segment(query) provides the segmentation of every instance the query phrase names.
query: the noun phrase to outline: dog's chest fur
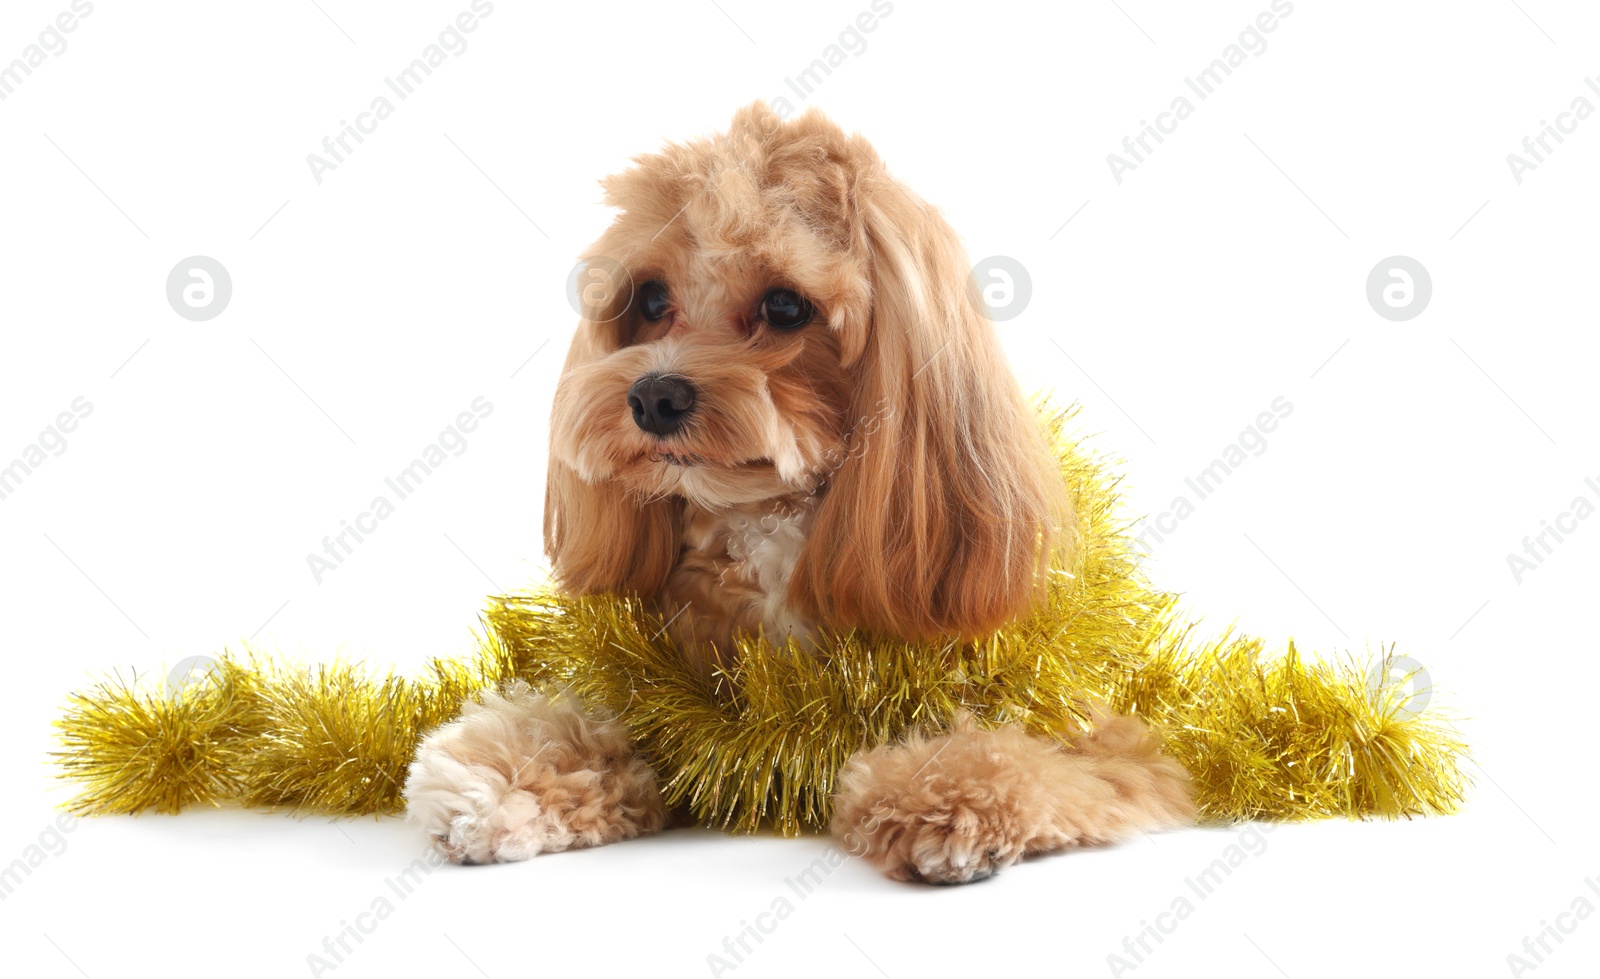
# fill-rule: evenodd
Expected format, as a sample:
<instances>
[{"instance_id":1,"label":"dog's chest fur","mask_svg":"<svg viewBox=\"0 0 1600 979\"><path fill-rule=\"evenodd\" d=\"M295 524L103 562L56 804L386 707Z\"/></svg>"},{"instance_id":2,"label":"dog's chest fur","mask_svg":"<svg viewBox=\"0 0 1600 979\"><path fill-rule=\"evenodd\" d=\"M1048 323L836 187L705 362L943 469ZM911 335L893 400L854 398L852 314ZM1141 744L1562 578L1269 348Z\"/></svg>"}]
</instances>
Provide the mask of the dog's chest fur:
<instances>
[{"instance_id":1,"label":"dog's chest fur","mask_svg":"<svg viewBox=\"0 0 1600 979\"><path fill-rule=\"evenodd\" d=\"M687 504L680 557L662 593L665 614L677 616L671 628L674 636L696 662L709 662L704 645L711 642L726 652L733 633L763 634L779 643L789 634L808 646L813 638L812 624L789 604L789 582L813 520L814 497L798 496L710 511Z\"/></svg>"}]
</instances>

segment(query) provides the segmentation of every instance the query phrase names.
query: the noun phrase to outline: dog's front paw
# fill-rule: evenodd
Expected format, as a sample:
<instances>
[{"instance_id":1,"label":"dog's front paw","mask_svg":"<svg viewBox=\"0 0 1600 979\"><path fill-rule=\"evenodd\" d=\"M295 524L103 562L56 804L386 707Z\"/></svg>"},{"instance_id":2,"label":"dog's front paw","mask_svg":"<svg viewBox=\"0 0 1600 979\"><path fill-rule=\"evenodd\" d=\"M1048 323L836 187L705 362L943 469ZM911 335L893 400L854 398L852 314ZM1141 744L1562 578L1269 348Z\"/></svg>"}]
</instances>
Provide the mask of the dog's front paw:
<instances>
[{"instance_id":1,"label":"dog's front paw","mask_svg":"<svg viewBox=\"0 0 1600 979\"><path fill-rule=\"evenodd\" d=\"M864 857L894 879L943 884L966 883L983 879L1021 860L1038 836L1045 815L1019 766L1010 733L963 729L934 739L918 739L857 755L842 773L832 829L850 853Z\"/></svg>"},{"instance_id":2,"label":"dog's front paw","mask_svg":"<svg viewBox=\"0 0 1600 979\"><path fill-rule=\"evenodd\" d=\"M565 849L573 844L572 834L546 812L532 793L518 789L508 789L492 774L460 770L463 766L441 765L441 759L428 760L419 758L423 766L412 775L428 781L428 766L458 769L450 772L447 789L435 779L436 788L425 794L420 787L408 813L413 822L420 823L438 852L453 863L468 864L523 861L544 852Z\"/></svg>"},{"instance_id":3,"label":"dog's front paw","mask_svg":"<svg viewBox=\"0 0 1600 979\"><path fill-rule=\"evenodd\" d=\"M634 752L620 723L588 717L571 698L538 693L519 683L502 695L486 691L479 702L467 703L461 717L430 734L419 745L404 788L407 819L423 829L443 856L456 863L515 862L546 852L598 845L661 830L666 815L653 770Z\"/></svg>"},{"instance_id":4,"label":"dog's front paw","mask_svg":"<svg viewBox=\"0 0 1600 979\"><path fill-rule=\"evenodd\" d=\"M991 795L948 779L936 778L912 799L908 794L878 800L835 821L834 829L850 853L865 857L893 879L939 884L961 884L982 880L1019 861L1026 852L1016 812L1009 807L997 808Z\"/></svg>"},{"instance_id":5,"label":"dog's front paw","mask_svg":"<svg viewBox=\"0 0 1600 979\"><path fill-rule=\"evenodd\" d=\"M914 735L900 743L856 753L840 776L833 828L851 854L863 856L893 878L959 884L986 877L1028 855L1079 845L1115 842L1139 833L1183 825L1193 820L1195 811L1185 770L1160 751L1159 740L1137 719L1101 716L1096 730L1070 745L1055 739L1031 735L1014 725L992 730L978 730L970 718L960 719L948 733L932 738Z\"/></svg>"}]
</instances>

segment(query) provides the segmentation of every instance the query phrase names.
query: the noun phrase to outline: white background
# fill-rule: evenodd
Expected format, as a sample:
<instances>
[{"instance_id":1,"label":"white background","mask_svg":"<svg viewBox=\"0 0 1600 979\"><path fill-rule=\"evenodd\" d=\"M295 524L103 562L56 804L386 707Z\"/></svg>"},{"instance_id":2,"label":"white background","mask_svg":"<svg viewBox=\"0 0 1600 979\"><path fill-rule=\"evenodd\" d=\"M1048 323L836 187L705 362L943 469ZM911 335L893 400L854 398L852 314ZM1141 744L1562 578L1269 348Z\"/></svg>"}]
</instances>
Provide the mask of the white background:
<instances>
[{"instance_id":1,"label":"white background","mask_svg":"<svg viewBox=\"0 0 1600 979\"><path fill-rule=\"evenodd\" d=\"M103 1L0 106L0 462L10 461L80 395L94 412L0 507L0 583L9 695L0 718L0 865L23 856L70 793L45 761L63 696L112 667L150 671L248 639L293 657L348 653L412 669L430 655L468 650L484 594L537 582L549 398L575 321L563 290L576 253L607 224L595 181L643 150L722 128L738 105L784 95L870 137L894 172L945 212L977 256L1012 255L1032 273L1032 303L999 329L1025 385L1079 400L1097 445L1122 457L1133 512L1157 513L1279 395L1294 414L1156 550L1151 574L1208 620L1332 654L1392 644L1423 663L1476 753L1470 806L1453 819L1283 827L1132 972L1139 976L1508 975L1508 955L1583 896L1600 908L1593 786L1594 597L1600 519L1587 520L1519 583L1505 560L1600 480L1594 421L1597 119L1586 120L1518 184L1505 157L1571 104L1600 69L1600 11L1556 0L1298 3L1260 51L1202 103L1183 85L1268 7L1267 0L929 6L904 0L805 101L785 86L867 8L866 0L496 5L462 51L401 103L383 86L468 6L468 0L405 3L117 4ZM0 905L6 972L42 976L294 976L423 849L404 824L209 812L86 821ZM831 844L690 831L518 865L437 871L331 975L713 974L707 959ZM912 976L1006 971L1031 961L1042 975L1112 975L1106 956L1158 915L1240 832L1196 830L1022 865L969 889L895 886L858 861L843 865L729 975ZM477 433L319 586L305 559L479 395L495 407ZM168 271L192 254L217 258L233 276L231 305L208 323L180 319L165 301ZM1379 318L1364 296L1368 271L1389 255L1413 256L1432 272L1432 303L1406 323ZM1118 185L1105 157L1180 94L1197 103L1191 116ZM383 93L396 109L337 169L314 181L305 156ZM8 0L0 14L0 64L20 55L68 0ZM1592 975L1600 956L1600 920L1565 917L1572 929L1536 975Z\"/></svg>"}]
</instances>

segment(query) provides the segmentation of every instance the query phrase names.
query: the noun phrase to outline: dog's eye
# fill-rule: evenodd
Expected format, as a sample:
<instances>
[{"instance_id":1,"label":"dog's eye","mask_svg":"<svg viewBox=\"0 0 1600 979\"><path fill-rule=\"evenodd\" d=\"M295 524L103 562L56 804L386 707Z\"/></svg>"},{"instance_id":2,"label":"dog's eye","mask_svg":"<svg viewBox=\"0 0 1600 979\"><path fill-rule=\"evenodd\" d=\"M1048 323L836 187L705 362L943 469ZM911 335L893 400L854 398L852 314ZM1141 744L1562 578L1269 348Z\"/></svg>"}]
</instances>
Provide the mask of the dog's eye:
<instances>
[{"instance_id":1,"label":"dog's eye","mask_svg":"<svg viewBox=\"0 0 1600 979\"><path fill-rule=\"evenodd\" d=\"M658 281L648 281L639 287L639 308L644 318L650 321L657 321L666 315L670 308L670 304L666 286Z\"/></svg>"},{"instance_id":2,"label":"dog's eye","mask_svg":"<svg viewBox=\"0 0 1600 979\"><path fill-rule=\"evenodd\" d=\"M814 309L810 302L791 289L777 288L769 291L763 299L761 306L761 316L769 325L782 330L796 329L808 323L814 315Z\"/></svg>"}]
</instances>

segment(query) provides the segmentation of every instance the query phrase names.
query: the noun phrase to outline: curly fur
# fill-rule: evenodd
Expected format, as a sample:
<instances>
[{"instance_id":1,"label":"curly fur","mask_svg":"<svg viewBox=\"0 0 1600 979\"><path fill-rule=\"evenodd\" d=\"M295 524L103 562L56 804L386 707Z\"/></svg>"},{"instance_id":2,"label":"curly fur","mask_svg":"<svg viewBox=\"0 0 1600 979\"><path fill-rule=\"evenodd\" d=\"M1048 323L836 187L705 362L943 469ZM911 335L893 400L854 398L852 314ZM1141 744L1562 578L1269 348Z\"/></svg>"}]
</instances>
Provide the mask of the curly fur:
<instances>
[{"instance_id":1,"label":"curly fur","mask_svg":"<svg viewBox=\"0 0 1600 979\"><path fill-rule=\"evenodd\" d=\"M613 287L587 299L554 400L544 539L558 583L571 594L635 593L656 607L688 661L709 673L742 633L812 642L829 630L857 630L903 639L980 637L1026 613L1040 597L1050 561L1070 546L1064 484L1044 436L1003 357L957 236L936 210L890 176L870 145L813 111L786 123L759 102L737 113L728 133L637 157L632 168L603 182L606 202L621 212L584 258ZM1032 853L1175 825L1193 817L1184 776L1137 721L1112 719L1074 745L963 725L942 736L869 749L851 761L841 780L836 828L893 877L946 882L973 880ZM524 690L492 695L422 743L405 790L409 812L453 861L509 860L656 831L664 822L653 772L630 752L620 724L590 719L574 705ZM693 411L667 433L639 421L630 408L631 386L667 376L693 387ZM816 311L809 324L784 330L766 321L762 297L775 288L799 292ZM645 309L639 287L650 281L667 305Z\"/></svg>"},{"instance_id":2,"label":"curly fur","mask_svg":"<svg viewBox=\"0 0 1600 979\"><path fill-rule=\"evenodd\" d=\"M484 691L478 701L465 703L462 716L430 733L420 745L405 784L408 820L425 830L445 857L460 863L512 862L547 852L600 845L659 831L666 816L655 773L635 752L621 723L592 717L571 697L537 692L518 682L503 693Z\"/></svg>"},{"instance_id":3,"label":"curly fur","mask_svg":"<svg viewBox=\"0 0 1600 979\"><path fill-rule=\"evenodd\" d=\"M698 619L726 620L735 630L781 635L792 618L913 638L982 635L1026 612L1039 597L1049 557L1065 540L1066 505L1058 469L1001 351L957 236L938 212L889 175L871 146L814 111L787 123L759 103L738 112L728 133L635 158L633 169L604 181L607 202L622 212L585 256L626 268L630 280L579 324L554 401L545 520L546 544L559 582L576 592L630 591L655 598L675 621L674 635L687 648L728 644L729 634ZM777 514L803 500L816 502L813 524L788 573L772 586L785 607L780 615L736 592L725 601L706 595L681 573L685 525L702 512L761 502ZM663 438L636 427L625 404L629 384L652 371L689 379L705 400L682 431ZM817 309L813 324L795 332L766 328L756 315L764 292L777 285L801 291ZM671 295L671 312L655 322L641 316L634 286L663 282ZM716 575L733 563L712 552Z\"/></svg>"},{"instance_id":4,"label":"curly fur","mask_svg":"<svg viewBox=\"0 0 1600 979\"><path fill-rule=\"evenodd\" d=\"M960 884L987 877L1027 856L1079 845L1116 842L1136 834L1187 823L1195 817L1185 770L1160 752L1158 740L1135 717L1104 718L1096 730L1070 745L1031 735L1015 725L983 731L964 717L949 732L933 737L912 735L901 743L856 753L843 769L835 802L834 832L850 849L896 879Z\"/></svg>"}]
</instances>

